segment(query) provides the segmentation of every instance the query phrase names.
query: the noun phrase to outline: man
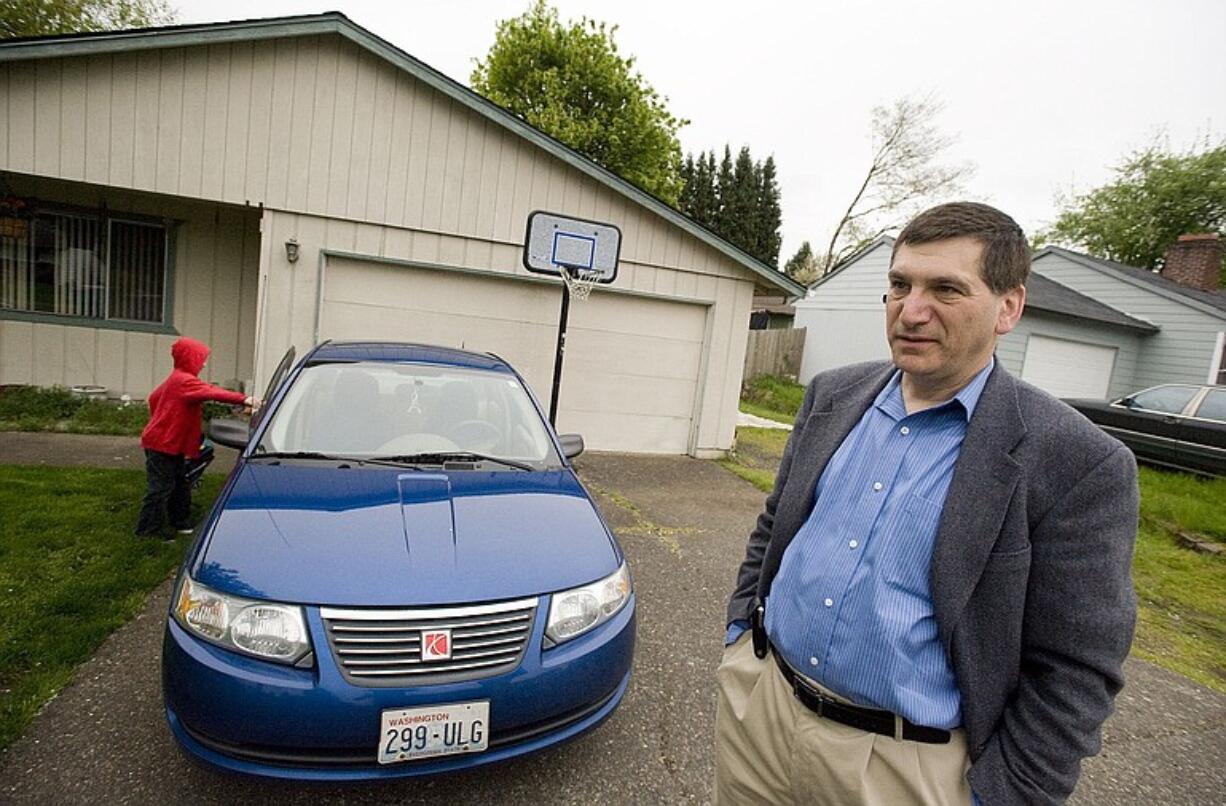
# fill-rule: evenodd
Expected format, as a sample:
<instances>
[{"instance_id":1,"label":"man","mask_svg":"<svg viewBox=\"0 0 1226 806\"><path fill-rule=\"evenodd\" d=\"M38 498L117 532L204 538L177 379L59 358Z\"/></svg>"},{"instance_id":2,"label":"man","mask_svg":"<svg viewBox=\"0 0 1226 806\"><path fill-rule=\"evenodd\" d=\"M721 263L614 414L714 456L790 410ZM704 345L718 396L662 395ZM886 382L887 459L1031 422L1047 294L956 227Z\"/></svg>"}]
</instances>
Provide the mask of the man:
<instances>
[{"instance_id":1,"label":"man","mask_svg":"<svg viewBox=\"0 0 1226 806\"><path fill-rule=\"evenodd\" d=\"M985 204L955 203L929 209L906 226L894 246L885 298L887 336L893 361L855 365L821 373L810 382L774 486L752 533L728 609L728 644L718 674L716 801L723 804L758 803L851 804L1029 804L1062 802L1074 789L1081 759L1099 751L1101 726L1122 683L1121 667L1131 642L1136 610L1129 572L1139 512L1135 462L1128 450L1058 400L1010 376L993 357L996 339L1016 326L1024 307L1030 248L1014 220Z\"/></svg>"}]
</instances>

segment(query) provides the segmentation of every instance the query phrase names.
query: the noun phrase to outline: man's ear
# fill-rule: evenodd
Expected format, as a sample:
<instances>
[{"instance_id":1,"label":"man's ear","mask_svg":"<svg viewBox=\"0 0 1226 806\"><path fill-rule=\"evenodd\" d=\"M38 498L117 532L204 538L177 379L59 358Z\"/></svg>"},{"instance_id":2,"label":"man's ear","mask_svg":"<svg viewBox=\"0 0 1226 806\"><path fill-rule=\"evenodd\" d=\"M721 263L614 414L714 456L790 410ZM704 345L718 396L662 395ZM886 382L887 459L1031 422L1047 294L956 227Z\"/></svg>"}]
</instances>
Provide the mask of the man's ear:
<instances>
[{"instance_id":1,"label":"man's ear","mask_svg":"<svg viewBox=\"0 0 1226 806\"><path fill-rule=\"evenodd\" d=\"M995 330L996 336L1004 335L1014 329L1021 317L1025 306L1026 291L1024 286L1020 285L1003 293L999 298L999 306Z\"/></svg>"}]
</instances>

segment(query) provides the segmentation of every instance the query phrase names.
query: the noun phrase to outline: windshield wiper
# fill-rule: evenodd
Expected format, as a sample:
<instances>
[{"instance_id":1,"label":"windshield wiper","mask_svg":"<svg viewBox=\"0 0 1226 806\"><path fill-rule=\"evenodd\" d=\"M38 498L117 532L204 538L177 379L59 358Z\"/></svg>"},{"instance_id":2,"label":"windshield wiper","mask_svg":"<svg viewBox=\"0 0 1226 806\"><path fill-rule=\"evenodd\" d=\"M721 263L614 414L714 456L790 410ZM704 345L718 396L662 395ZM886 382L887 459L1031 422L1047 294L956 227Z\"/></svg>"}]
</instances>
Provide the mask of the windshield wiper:
<instances>
[{"instance_id":1,"label":"windshield wiper","mask_svg":"<svg viewBox=\"0 0 1226 806\"><path fill-rule=\"evenodd\" d=\"M252 455L250 459L299 459L350 463L359 465L370 464L397 467L411 467L414 463L401 460L394 457L370 457L364 458L330 454L312 451L279 451L273 452L261 451Z\"/></svg>"},{"instance_id":2,"label":"windshield wiper","mask_svg":"<svg viewBox=\"0 0 1226 806\"><path fill-rule=\"evenodd\" d=\"M528 471L536 470L533 466L528 463L466 451L447 451L372 457L372 461L402 462L413 464L441 464L448 461L463 462L490 462L517 469Z\"/></svg>"}]
</instances>

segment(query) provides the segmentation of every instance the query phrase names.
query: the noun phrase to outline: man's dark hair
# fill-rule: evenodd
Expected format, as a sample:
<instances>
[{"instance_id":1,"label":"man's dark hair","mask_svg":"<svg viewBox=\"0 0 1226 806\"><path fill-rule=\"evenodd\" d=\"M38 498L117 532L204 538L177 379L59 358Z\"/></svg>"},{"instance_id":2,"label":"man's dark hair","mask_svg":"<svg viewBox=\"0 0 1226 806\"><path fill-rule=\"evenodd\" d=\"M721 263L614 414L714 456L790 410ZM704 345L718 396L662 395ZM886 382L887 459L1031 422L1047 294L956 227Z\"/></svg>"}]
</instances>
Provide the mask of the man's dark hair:
<instances>
[{"instance_id":1,"label":"man's dark hair","mask_svg":"<svg viewBox=\"0 0 1226 806\"><path fill-rule=\"evenodd\" d=\"M1030 269L1031 255L1029 245L1021 228L1010 216L988 205L974 202L955 202L936 206L921 213L908 223L895 242L891 262L899 247L905 244L921 244L959 237L971 237L983 245L982 263L979 274L994 293L1000 294L1025 283Z\"/></svg>"}]
</instances>

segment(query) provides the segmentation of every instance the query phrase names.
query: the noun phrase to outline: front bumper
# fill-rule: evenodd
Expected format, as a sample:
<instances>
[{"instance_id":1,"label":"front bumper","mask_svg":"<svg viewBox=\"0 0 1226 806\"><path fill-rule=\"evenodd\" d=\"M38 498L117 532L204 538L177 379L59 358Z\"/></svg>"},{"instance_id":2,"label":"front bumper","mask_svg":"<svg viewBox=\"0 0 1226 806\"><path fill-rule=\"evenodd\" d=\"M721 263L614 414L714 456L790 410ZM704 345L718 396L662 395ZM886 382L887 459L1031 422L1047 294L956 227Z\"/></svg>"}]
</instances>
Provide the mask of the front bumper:
<instances>
[{"instance_id":1,"label":"front bumper","mask_svg":"<svg viewBox=\"0 0 1226 806\"><path fill-rule=\"evenodd\" d=\"M345 681L330 652L318 608L306 608L316 661L314 669L291 668L240 655L198 640L168 618L163 649L163 688L168 722L175 737L188 752L214 765L238 772L282 778L334 780L382 778L434 774L496 762L566 741L598 725L615 710L628 686L635 638L635 597L614 618L582 637L548 650L540 649L549 597L541 597L527 652L519 666L508 673L480 680L399 688L357 687ZM376 760L382 710L475 700L490 701L490 744L485 752L385 765Z\"/></svg>"}]
</instances>

